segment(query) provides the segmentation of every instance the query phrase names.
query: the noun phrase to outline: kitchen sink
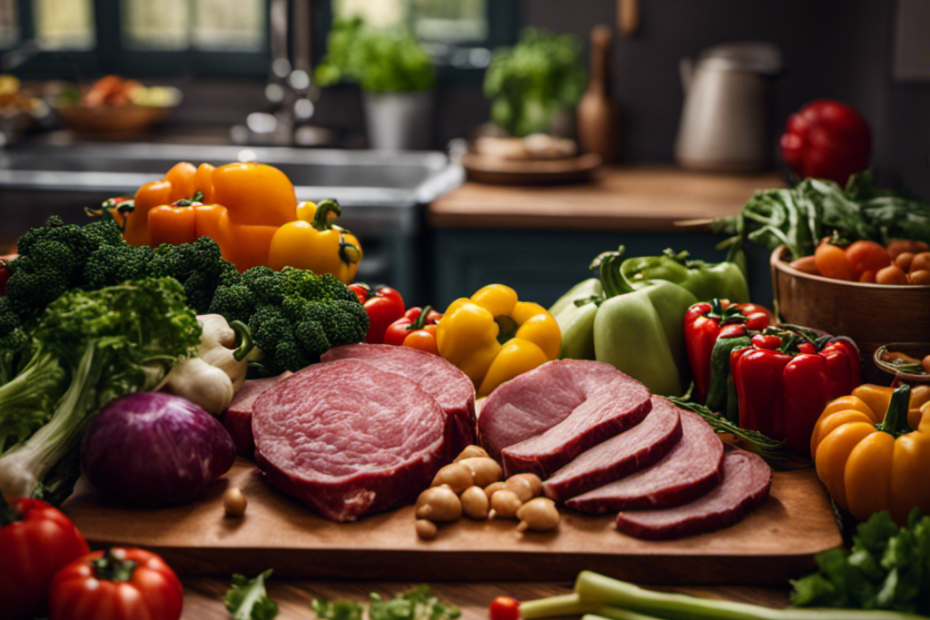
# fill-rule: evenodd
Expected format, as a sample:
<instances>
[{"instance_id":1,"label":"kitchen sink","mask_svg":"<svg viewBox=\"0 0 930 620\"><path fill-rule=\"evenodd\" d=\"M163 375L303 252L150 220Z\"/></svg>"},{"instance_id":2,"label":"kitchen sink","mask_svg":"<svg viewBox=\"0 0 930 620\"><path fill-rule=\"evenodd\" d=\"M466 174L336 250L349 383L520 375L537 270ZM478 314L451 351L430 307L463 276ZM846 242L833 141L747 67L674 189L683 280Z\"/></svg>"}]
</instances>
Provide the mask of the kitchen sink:
<instances>
[{"instance_id":1,"label":"kitchen sink","mask_svg":"<svg viewBox=\"0 0 930 620\"><path fill-rule=\"evenodd\" d=\"M294 184L298 201L336 198L344 208L340 223L360 238L365 254L357 279L390 284L415 299L422 295L419 252L426 250L422 239L424 206L462 183L465 172L442 152L389 152L356 150L298 149L283 147L253 147L134 143L130 144L90 144L65 147L47 146L0 150L0 238L8 243L30 227L39 225L54 213L69 221L86 221L83 208L113 196L133 195L141 184L161 178L177 161L218 165L236 161L258 161L279 167Z\"/></svg>"}]
</instances>

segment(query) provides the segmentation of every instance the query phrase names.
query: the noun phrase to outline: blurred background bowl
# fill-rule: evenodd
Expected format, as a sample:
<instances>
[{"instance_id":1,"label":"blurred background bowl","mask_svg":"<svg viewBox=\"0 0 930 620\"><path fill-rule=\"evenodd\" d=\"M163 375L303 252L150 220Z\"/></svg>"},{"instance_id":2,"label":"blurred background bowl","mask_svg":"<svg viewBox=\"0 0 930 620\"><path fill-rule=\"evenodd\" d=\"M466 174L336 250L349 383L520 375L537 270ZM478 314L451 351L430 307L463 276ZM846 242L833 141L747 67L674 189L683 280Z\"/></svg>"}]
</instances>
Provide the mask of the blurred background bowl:
<instances>
[{"instance_id":1,"label":"blurred background bowl","mask_svg":"<svg viewBox=\"0 0 930 620\"><path fill-rule=\"evenodd\" d=\"M176 106L149 106L137 105L115 106L100 106L68 105L56 107L56 110L63 124L80 137L89 139L128 140L142 136L154 125L165 118Z\"/></svg>"},{"instance_id":2,"label":"blurred background bowl","mask_svg":"<svg viewBox=\"0 0 930 620\"><path fill-rule=\"evenodd\" d=\"M890 342L930 342L930 285L883 285L843 281L804 273L793 268L784 260L788 255L787 249L782 246L773 251L770 259L773 287L775 310L781 321L823 330L834 335L851 337L859 347L862 360L866 362L867 375L872 376L872 357L879 347Z\"/></svg>"}]
</instances>

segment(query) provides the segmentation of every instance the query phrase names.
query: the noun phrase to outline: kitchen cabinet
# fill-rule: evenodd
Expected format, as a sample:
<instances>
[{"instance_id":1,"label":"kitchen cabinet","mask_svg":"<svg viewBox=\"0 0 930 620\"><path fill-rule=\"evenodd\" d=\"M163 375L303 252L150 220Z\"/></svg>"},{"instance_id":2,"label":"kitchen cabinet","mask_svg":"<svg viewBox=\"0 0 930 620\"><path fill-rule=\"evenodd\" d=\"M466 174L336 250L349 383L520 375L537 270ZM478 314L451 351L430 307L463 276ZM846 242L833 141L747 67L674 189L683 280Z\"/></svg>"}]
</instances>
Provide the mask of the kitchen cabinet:
<instances>
[{"instance_id":1,"label":"kitchen cabinet","mask_svg":"<svg viewBox=\"0 0 930 620\"><path fill-rule=\"evenodd\" d=\"M714 248L723 238L710 232L705 223L712 218L737 213L755 190L783 185L779 176L773 173L739 176L686 172L672 167L605 168L591 184L523 187L481 185L470 181L431 204L427 211L434 304L443 309L449 302L488 283L499 282L515 287L523 298L548 306L577 281L589 276L588 265L597 254L624 244L630 256L659 254L666 246L678 250L687 249L693 257L710 261L723 260L725 253ZM747 246L751 295L756 302L771 305L772 295L767 250Z\"/></svg>"}]
</instances>

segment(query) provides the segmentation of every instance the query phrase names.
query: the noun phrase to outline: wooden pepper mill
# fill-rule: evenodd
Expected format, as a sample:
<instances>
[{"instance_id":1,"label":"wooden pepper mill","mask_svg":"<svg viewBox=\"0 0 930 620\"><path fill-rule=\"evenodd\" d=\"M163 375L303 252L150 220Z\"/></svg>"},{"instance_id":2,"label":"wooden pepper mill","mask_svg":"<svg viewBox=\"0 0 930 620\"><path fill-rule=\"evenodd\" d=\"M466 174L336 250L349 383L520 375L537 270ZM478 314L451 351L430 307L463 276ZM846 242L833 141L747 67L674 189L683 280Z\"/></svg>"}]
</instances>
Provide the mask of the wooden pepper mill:
<instances>
[{"instance_id":1,"label":"wooden pepper mill","mask_svg":"<svg viewBox=\"0 0 930 620\"><path fill-rule=\"evenodd\" d=\"M612 36L610 28L605 25L598 25L592 30L588 87L578 106L577 115L577 133L581 152L599 154L605 164L617 161L619 153L619 107L609 97L608 61Z\"/></svg>"}]
</instances>

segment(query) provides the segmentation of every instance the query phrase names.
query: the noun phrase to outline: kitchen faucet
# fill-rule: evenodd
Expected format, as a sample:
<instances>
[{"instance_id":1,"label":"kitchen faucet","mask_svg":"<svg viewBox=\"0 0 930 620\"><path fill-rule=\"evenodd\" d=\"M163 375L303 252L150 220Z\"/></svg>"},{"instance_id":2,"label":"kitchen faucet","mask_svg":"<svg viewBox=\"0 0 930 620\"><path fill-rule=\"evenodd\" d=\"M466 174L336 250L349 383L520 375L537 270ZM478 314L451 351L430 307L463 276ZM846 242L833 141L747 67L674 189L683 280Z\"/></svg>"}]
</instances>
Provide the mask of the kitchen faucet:
<instances>
[{"instance_id":1,"label":"kitchen faucet","mask_svg":"<svg viewBox=\"0 0 930 620\"><path fill-rule=\"evenodd\" d=\"M237 144L298 145L307 146L322 143L330 139L330 131L307 124L315 110L315 103L319 96L319 90L312 78L311 51L311 0L271 0L269 10L271 59L268 82L265 87L265 97L270 105L270 111L258 111L248 114L245 125L235 125L231 131L231 138Z\"/></svg>"}]
</instances>

